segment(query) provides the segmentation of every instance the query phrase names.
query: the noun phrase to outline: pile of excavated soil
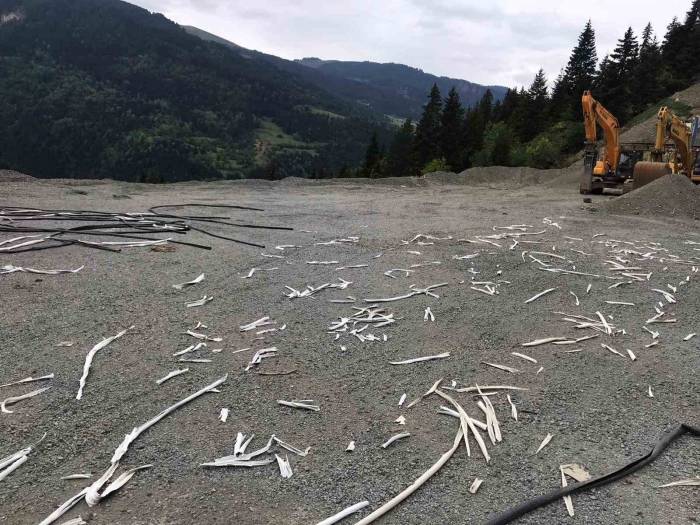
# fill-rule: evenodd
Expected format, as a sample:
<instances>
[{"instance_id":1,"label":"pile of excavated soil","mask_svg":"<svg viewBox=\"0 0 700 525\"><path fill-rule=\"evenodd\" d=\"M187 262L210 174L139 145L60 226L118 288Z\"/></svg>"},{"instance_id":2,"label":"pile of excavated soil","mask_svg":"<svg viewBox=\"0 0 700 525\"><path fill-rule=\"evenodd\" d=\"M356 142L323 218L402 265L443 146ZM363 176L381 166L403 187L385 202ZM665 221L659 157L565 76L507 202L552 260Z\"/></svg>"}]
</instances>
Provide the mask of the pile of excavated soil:
<instances>
[{"instance_id":1,"label":"pile of excavated soil","mask_svg":"<svg viewBox=\"0 0 700 525\"><path fill-rule=\"evenodd\" d=\"M266 188L271 189L279 186L287 188L329 186L360 186L371 185L412 188L448 185L485 186L494 189L511 190L539 184L545 184L551 187L575 187L577 182L581 165L580 161L567 168L542 170L528 167L513 167L495 166L470 168L459 173L440 171L427 174L421 177L392 177L372 179L364 178L307 179L295 177L289 177L276 181L260 179L246 179L209 182L211 186L217 185L242 184L251 188ZM25 183L31 181L42 184L42 180L14 171L0 170L0 182ZM52 179L53 183L59 183L65 186L88 186L110 184L112 180L58 179ZM200 184L202 181L185 181L177 184L185 186ZM150 185L138 185L143 190L149 189Z\"/></svg>"},{"instance_id":2,"label":"pile of excavated soil","mask_svg":"<svg viewBox=\"0 0 700 525\"><path fill-rule=\"evenodd\" d=\"M613 214L678 217L683 218L700 219L700 188L696 186L686 177L682 175L667 175L641 188L628 193L606 203L602 207L603 211Z\"/></svg>"},{"instance_id":3,"label":"pile of excavated soil","mask_svg":"<svg viewBox=\"0 0 700 525\"><path fill-rule=\"evenodd\" d=\"M34 179L30 176L16 171L10 170L6 170L0 169L0 183L11 182L27 182Z\"/></svg>"},{"instance_id":4,"label":"pile of excavated soil","mask_svg":"<svg viewBox=\"0 0 700 525\"><path fill-rule=\"evenodd\" d=\"M424 177L432 183L445 184L484 185L500 189L513 189L536 184L549 183L569 174L570 169L550 169L544 170L526 167L513 167L491 166L489 167L478 167L465 170L458 174L446 172L439 172L428 174Z\"/></svg>"}]
</instances>

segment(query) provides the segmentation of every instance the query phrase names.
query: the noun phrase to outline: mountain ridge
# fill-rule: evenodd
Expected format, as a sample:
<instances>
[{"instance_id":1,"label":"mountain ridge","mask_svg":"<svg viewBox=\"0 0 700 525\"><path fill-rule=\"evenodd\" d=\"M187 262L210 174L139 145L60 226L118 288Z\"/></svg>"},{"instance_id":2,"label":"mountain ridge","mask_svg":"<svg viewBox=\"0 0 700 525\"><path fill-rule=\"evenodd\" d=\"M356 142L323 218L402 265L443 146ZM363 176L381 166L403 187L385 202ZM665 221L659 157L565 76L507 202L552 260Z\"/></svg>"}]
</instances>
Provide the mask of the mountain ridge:
<instances>
[{"instance_id":1,"label":"mountain ridge","mask_svg":"<svg viewBox=\"0 0 700 525\"><path fill-rule=\"evenodd\" d=\"M234 42L193 26L183 25L184 29L191 34L226 46L248 58L257 58L271 62L281 69L298 75L307 81L349 102L366 107L378 113L391 117L418 119L432 85L436 84L445 95L453 85L457 90L465 106L473 106L482 98L487 89L491 89L495 100L501 100L507 91L507 87L494 85L488 86L462 79L433 75L413 66L392 62L326 60L314 57L289 60L259 51L247 49Z\"/></svg>"}]
</instances>

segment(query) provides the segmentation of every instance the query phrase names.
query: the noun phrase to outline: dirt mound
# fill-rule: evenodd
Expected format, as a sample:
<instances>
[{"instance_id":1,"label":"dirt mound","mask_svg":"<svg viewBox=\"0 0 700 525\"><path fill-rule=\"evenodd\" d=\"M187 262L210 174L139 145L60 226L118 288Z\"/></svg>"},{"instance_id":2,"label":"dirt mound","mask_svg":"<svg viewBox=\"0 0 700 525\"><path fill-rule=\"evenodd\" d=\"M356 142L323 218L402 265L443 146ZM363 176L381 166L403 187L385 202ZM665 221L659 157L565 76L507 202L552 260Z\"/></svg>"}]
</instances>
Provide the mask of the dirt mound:
<instances>
[{"instance_id":1,"label":"dirt mound","mask_svg":"<svg viewBox=\"0 0 700 525\"><path fill-rule=\"evenodd\" d=\"M550 169L544 170L526 167L513 167L492 166L488 167L479 167L467 169L458 174L447 172L439 172L428 174L424 177L431 183L446 184L475 185L484 185L499 189L512 189L526 186L551 182L569 173L570 169Z\"/></svg>"},{"instance_id":2,"label":"dirt mound","mask_svg":"<svg viewBox=\"0 0 700 525\"><path fill-rule=\"evenodd\" d=\"M667 175L639 189L628 193L606 203L602 207L603 211L613 214L674 217L700 219L700 188L696 187L688 178L682 175Z\"/></svg>"},{"instance_id":3,"label":"dirt mound","mask_svg":"<svg viewBox=\"0 0 700 525\"><path fill-rule=\"evenodd\" d=\"M29 175L23 174L23 173L11 170L0 170L0 183L9 182L27 182L35 179Z\"/></svg>"}]
</instances>

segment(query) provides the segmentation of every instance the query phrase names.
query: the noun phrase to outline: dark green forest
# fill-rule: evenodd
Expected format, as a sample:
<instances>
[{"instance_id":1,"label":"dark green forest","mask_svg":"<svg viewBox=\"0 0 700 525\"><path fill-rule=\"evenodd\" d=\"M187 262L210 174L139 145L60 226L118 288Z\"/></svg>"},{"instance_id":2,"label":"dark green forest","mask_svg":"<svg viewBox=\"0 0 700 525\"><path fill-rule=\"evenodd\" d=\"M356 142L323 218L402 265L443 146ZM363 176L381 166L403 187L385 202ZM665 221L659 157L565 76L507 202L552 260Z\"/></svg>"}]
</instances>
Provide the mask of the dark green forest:
<instances>
[{"instance_id":1,"label":"dark green forest","mask_svg":"<svg viewBox=\"0 0 700 525\"><path fill-rule=\"evenodd\" d=\"M371 115L266 62L245 59L224 46L199 39L162 16L118 0L3 0L0 5L3 21L0 28L0 166L42 177L99 178L152 182L249 177L279 178L292 175L304 177L330 176L361 163L368 137L374 128L388 138L390 129Z\"/></svg>"},{"instance_id":2,"label":"dark green forest","mask_svg":"<svg viewBox=\"0 0 700 525\"><path fill-rule=\"evenodd\" d=\"M451 89L444 98L436 84L430 92L421 117L417 123L405 122L390 141L382 142L379 135L373 134L366 152L364 166L356 173L368 177L405 176L443 170L460 171L469 167L494 165L550 168L562 165L582 148L584 140L581 103L581 94L588 89L625 125L636 115L648 112L671 94L687 87L700 76L700 0L694 0L683 21L674 18L660 43L649 23L639 37L628 27L612 52L599 61L596 51L595 32L590 21L584 27L566 65L554 82L551 91L543 70L538 71L529 88L509 89L502 101L494 101L492 93L487 92L478 104L465 108L456 90ZM673 105L674 101L664 100L664 104ZM688 108L676 107L679 113Z\"/></svg>"}]
</instances>

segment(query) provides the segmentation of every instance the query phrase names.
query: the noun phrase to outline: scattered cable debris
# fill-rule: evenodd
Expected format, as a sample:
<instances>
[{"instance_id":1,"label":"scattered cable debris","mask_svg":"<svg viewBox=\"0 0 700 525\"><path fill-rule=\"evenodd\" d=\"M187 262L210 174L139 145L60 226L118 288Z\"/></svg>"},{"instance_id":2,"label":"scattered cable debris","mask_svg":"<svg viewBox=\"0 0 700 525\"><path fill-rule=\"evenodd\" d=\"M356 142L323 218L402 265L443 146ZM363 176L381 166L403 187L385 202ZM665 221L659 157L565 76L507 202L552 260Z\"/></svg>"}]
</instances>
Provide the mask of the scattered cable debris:
<instances>
[{"instance_id":1,"label":"scattered cable debris","mask_svg":"<svg viewBox=\"0 0 700 525\"><path fill-rule=\"evenodd\" d=\"M10 414L14 412L8 409L7 410L7 406L14 404L18 402L38 395L50 389L52 387L45 387L20 395L7 398L0 403L0 412Z\"/></svg>"},{"instance_id":2,"label":"scattered cable debris","mask_svg":"<svg viewBox=\"0 0 700 525\"><path fill-rule=\"evenodd\" d=\"M439 298L438 295L433 293L432 290L438 288L448 285L450 283L441 283L429 286L425 288L416 288L414 285L410 286L411 292L406 294L394 297L375 299L365 299L364 301L368 303L376 303L391 302L400 300L412 297L418 295L426 295L430 296L434 298Z\"/></svg>"},{"instance_id":3,"label":"scattered cable debris","mask_svg":"<svg viewBox=\"0 0 700 525\"><path fill-rule=\"evenodd\" d=\"M348 507L344 509L338 513L317 523L317 525L332 525L342 520L346 517L361 510L369 505L369 501L363 501Z\"/></svg>"},{"instance_id":4,"label":"scattered cable debris","mask_svg":"<svg viewBox=\"0 0 700 525\"><path fill-rule=\"evenodd\" d=\"M558 288L552 288L545 290L533 296L525 301L525 304L531 303L531 302L535 301L541 297L550 293L556 290Z\"/></svg>"},{"instance_id":5,"label":"scattered cable debris","mask_svg":"<svg viewBox=\"0 0 700 525\"><path fill-rule=\"evenodd\" d=\"M537 454L547 446L550 442L553 437L552 434L547 434L546 436L541 443L535 453L536 454Z\"/></svg>"},{"instance_id":6,"label":"scattered cable debris","mask_svg":"<svg viewBox=\"0 0 700 525\"><path fill-rule=\"evenodd\" d=\"M185 373L189 371L189 368L186 368L182 369L178 369L171 372L167 374L167 375L156 381L157 384L160 385L172 378Z\"/></svg>"},{"instance_id":7,"label":"scattered cable debris","mask_svg":"<svg viewBox=\"0 0 700 525\"><path fill-rule=\"evenodd\" d=\"M115 340L123 336L130 330L136 328L133 325L113 336L104 339L95 345L88 353L86 357L83 369L83 372L79 382L79 388L76 397L77 401L82 398L83 392L92 362L97 352L105 347Z\"/></svg>"},{"instance_id":8,"label":"scattered cable debris","mask_svg":"<svg viewBox=\"0 0 700 525\"><path fill-rule=\"evenodd\" d=\"M172 287L178 290L182 290L183 289L194 285L200 283L204 280L205 276L204 272L194 279L190 281L178 284L176 284L172 285Z\"/></svg>"},{"instance_id":9,"label":"scattered cable debris","mask_svg":"<svg viewBox=\"0 0 700 525\"><path fill-rule=\"evenodd\" d=\"M346 289L352 282L339 278L338 279L339 282L335 283L326 283L319 286L315 287L309 285L304 289L300 291L289 286L285 286L290 292L282 294L291 299L307 297L311 296L323 290L335 288L338 289Z\"/></svg>"},{"instance_id":10,"label":"scattered cable debris","mask_svg":"<svg viewBox=\"0 0 700 525\"><path fill-rule=\"evenodd\" d=\"M123 440L115 450L111 460L110 466L101 477L92 484L70 498L42 521L38 525L49 525L59 518L84 498L88 506L94 506L102 499L125 484L138 469L150 467L150 465L136 468L125 472L104 490L100 495L100 491L118 469L119 463L128 450L131 444L144 432L174 411L204 394L215 390L220 385L225 382L228 376L224 376L162 411L150 420L138 427L134 427L130 433L126 434Z\"/></svg>"},{"instance_id":11,"label":"scattered cable debris","mask_svg":"<svg viewBox=\"0 0 700 525\"><path fill-rule=\"evenodd\" d=\"M47 375L41 376L36 378L30 377L8 383L0 385L0 388L11 386L32 382L42 381L45 380L54 379L54 374L52 373Z\"/></svg>"},{"instance_id":12,"label":"scattered cable debris","mask_svg":"<svg viewBox=\"0 0 700 525\"><path fill-rule=\"evenodd\" d=\"M204 295L201 299L194 301L185 303L185 306L189 308L192 307L197 307L202 306L213 300L214 296L210 296Z\"/></svg>"},{"instance_id":13,"label":"scattered cable debris","mask_svg":"<svg viewBox=\"0 0 700 525\"><path fill-rule=\"evenodd\" d=\"M315 400L293 400L289 401L283 400L277 400L277 403L281 405L286 406L293 408L308 410L317 412L320 411L320 406L316 404Z\"/></svg>"},{"instance_id":14,"label":"scattered cable debris","mask_svg":"<svg viewBox=\"0 0 700 525\"><path fill-rule=\"evenodd\" d=\"M392 365L402 365L425 361L448 358L450 355L449 351L444 353L430 356L426 356L399 361L394 361L388 362Z\"/></svg>"},{"instance_id":15,"label":"scattered cable debris","mask_svg":"<svg viewBox=\"0 0 700 525\"><path fill-rule=\"evenodd\" d=\"M72 270L69 269L65 270L60 269L50 270L42 270L26 267L22 267L11 265L5 265L0 268L0 275L14 273L18 272L38 274L47 275L55 275L71 273L77 273L84 269L84 265Z\"/></svg>"},{"instance_id":16,"label":"scattered cable debris","mask_svg":"<svg viewBox=\"0 0 700 525\"><path fill-rule=\"evenodd\" d=\"M257 351L251 359L245 369L247 371L256 366L260 364L262 360L271 357L276 356L278 349L275 347L271 347L269 348L264 348Z\"/></svg>"},{"instance_id":17,"label":"scattered cable debris","mask_svg":"<svg viewBox=\"0 0 700 525\"><path fill-rule=\"evenodd\" d=\"M684 479L662 485L657 486L656 488L668 488L682 486L700 486L700 477L696 477L694 478Z\"/></svg>"},{"instance_id":18,"label":"scattered cable debris","mask_svg":"<svg viewBox=\"0 0 700 525\"><path fill-rule=\"evenodd\" d=\"M483 479L476 477L468 489L471 494L476 494L483 482Z\"/></svg>"},{"instance_id":19,"label":"scattered cable debris","mask_svg":"<svg viewBox=\"0 0 700 525\"><path fill-rule=\"evenodd\" d=\"M390 437L387 441L382 444L381 447L386 449L389 446L393 443L397 441L405 438L410 437L411 434L408 432L403 432L394 435Z\"/></svg>"},{"instance_id":20,"label":"scattered cable debris","mask_svg":"<svg viewBox=\"0 0 700 525\"><path fill-rule=\"evenodd\" d=\"M93 476L92 475L91 473L78 473L80 474L75 474L63 476L59 479L64 480L70 480L85 479L89 479Z\"/></svg>"},{"instance_id":21,"label":"scattered cable debris","mask_svg":"<svg viewBox=\"0 0 700 525\"><path fill-rule=\"evenodd\" d=\"M25 463L28 459L29 454L33 451L36 446L43 441L47 434L45 432L42 437L37 442L22 449L10 455L0 459L0 482L8 476L15 470Z\"/></svg>"},{"instance_id":22,"label":"scattered cable debris","mask_svg":"<svg viewBox=\"0 0 700 525\"><path fill-rule=\"evenodd\" d=\"M482 364L484 364L500 370L502 370L513 374L520 373L520 370L504 365L482 361Z\"/></svg>"}]
</instances>

